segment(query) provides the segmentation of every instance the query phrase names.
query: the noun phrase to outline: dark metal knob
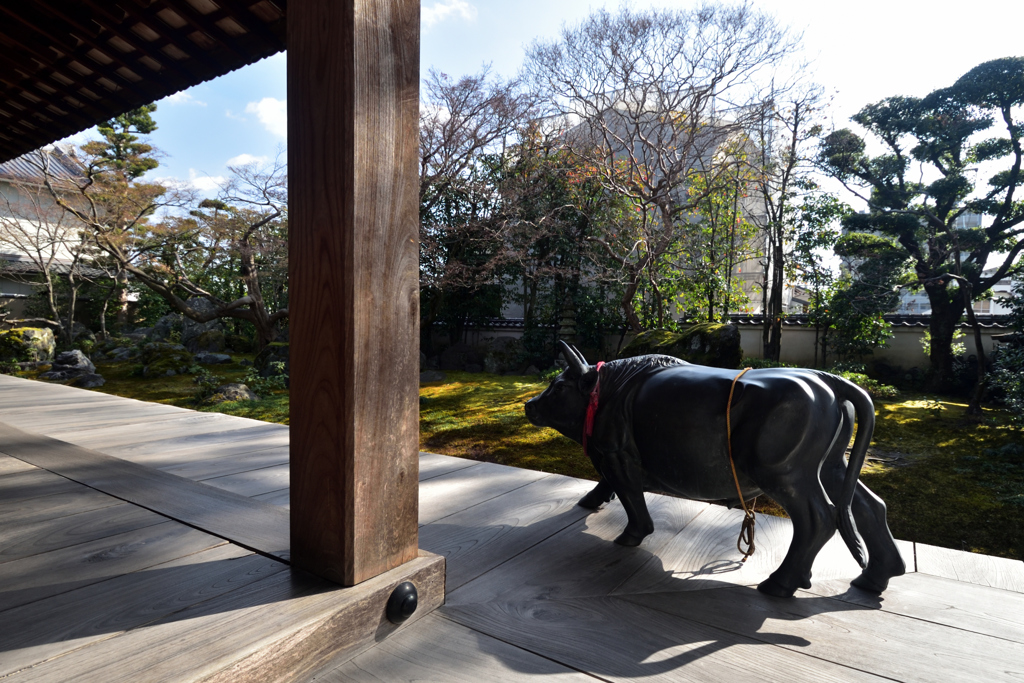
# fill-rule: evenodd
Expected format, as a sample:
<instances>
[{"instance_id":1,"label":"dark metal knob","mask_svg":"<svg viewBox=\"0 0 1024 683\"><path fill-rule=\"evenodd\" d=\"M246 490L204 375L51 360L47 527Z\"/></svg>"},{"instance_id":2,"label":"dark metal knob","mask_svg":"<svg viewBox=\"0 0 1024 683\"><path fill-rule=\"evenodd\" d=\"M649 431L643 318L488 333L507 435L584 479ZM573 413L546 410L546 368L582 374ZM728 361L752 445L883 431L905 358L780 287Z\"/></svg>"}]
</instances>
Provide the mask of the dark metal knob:
<instances>
[{"instance_id":1,"label":"dark metal knob","mask_svg":"<svg viewBox=\"0 0 1024 683\"><path fill-rule=\"evenodd\" d=\"M399 624L407 620L415 611L418 605L418 596L416 588L411 582L403 582L395 588L388 601L386 609L386 615L388 620L395 624Z\"/></svg>"}]
</instances>

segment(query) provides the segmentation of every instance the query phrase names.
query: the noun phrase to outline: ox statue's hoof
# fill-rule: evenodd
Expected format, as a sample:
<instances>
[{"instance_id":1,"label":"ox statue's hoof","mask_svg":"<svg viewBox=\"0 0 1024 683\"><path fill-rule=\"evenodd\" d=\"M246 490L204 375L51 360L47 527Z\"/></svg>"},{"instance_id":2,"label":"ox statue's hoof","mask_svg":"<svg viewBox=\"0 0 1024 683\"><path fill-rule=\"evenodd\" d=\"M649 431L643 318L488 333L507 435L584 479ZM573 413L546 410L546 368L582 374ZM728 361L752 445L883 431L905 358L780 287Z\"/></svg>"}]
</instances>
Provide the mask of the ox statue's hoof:
<instances>
[{"instance_id":1,"label":"ox statue's hoof","mask_svg":"<svg viewBox=\"0 0 1024 683\"><path fill-rule=\"evenodd\" d=\"M782 598L788 598L793 596L795 592L796 588L788 588L777 582L773 578L769 577L757 586L758 591L771 596Z\"/></svg>"},{"instance_id":2,"label":"ox statue's hoof","mask_svg":"<svg viewBox=\"0 0 1024 683\"><path fill-rule=\"evenodd\" d=\"M590 510L595 510L615 497L614 492L607 498L596 491L592 490L579 500L577 504L581 507Z\"/></svg>"},{"instance_id":3,"label":"ox statue's hoof","mask_svg":"<svg viewBox=\"0 0 1024 683\"><path fill-rule=\"evenodd\" d=\"M886 590L888 583L888 579L879 580L871 577L865 572L851 582L852 586L870 593L879 594Z\"/></svg>"},{"instance_id":4,"label":"ox statue's hoof","mask_svg":"<svg viewBox=\"0 0 1024 683\"><path fill-rule=\"evenodd\" d=\"M623 531L614 541L616 544L628 547L635 547L641 544L645 537L644 535L638 535L631 533L628 531Z\"/></svg>"}]
</instances>

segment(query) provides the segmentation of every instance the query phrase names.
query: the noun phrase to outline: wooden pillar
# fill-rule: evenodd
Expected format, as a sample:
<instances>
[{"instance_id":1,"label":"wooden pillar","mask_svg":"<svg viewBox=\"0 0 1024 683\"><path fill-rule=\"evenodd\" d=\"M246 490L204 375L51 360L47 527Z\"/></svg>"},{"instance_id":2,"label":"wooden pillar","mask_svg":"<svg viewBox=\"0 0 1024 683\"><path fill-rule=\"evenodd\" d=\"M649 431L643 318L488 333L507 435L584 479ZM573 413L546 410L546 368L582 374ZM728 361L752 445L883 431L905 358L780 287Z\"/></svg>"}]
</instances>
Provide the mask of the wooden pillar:
<instances>
[{"instance_id":1,"label":"wooden pillar","mask_svg":"<svg viewBox=\"0 0 1024 683\"><path fill-rule=\"evenodd\" d=\"M418 154L419 0L288 0L288 107L290 212L291 552L293 564L348 587L417 557L418 437Z\"/></svg>"}]
</instances>

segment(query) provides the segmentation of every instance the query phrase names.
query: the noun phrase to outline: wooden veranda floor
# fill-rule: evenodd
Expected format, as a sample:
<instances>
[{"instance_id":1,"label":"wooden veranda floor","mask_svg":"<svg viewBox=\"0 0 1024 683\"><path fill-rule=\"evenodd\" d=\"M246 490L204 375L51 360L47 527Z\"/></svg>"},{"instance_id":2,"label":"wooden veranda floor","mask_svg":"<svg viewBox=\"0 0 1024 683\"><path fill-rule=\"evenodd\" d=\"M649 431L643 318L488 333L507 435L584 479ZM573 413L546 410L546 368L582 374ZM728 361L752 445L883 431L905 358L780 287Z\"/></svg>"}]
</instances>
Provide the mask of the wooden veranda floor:
<instances>
[{"instance_id":1,"label":"wooden veranda floor","mask_svg":"<svg viewBox=\"0 0 1024 683\"><path fill-rule=\"evenodd\" d=\"M648 496L657 531L636 550L612 544L626 519L616 501L592 515L574 505L591 482L430 454L420 456L420 548L447 557L445 605L410 624L380 631L377 644L338 665L328 643L311 643L340 600L330 585L287 569L288 427L195 412L0 376L0 678L12 681L149 681L261 679L260 658L270 649L290 647L295 655L292 670L274 673L274 680L363 681L518 681L557 676L557 680L802 681L852 680L995 681L1024 679L1024 563L901 542L910 573L894 580L881 599L848 587L859 570L837 538L825 548L815 566L813 588L785 601L760 595L753 587L779 564L791 531L786 519L759 518L758 552L744 566L736 562L735 538L742 513L663 496Z\"/></svg>"}]
</instances>

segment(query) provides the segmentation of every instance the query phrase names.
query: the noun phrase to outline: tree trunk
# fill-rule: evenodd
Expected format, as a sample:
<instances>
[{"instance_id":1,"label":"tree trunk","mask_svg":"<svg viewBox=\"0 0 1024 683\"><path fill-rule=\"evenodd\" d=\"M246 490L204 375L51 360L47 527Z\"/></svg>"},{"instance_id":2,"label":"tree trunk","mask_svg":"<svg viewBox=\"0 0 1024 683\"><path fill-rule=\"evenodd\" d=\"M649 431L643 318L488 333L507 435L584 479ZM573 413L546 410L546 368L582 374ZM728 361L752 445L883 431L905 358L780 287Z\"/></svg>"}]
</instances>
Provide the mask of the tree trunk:
<instances>
[{"instance_id":1,"label":"tree trunk","mask_svg":"<svg viewBox=\"0 0 1024 683\"><path fill-rule=\"evenodd\" d=\"M930 324L931 341L929 377L926 384L929 390L939 392L949 391L952 384L952 339L963 311L963 303L960 297L950 299L947 288L941 285L928 285L926 288L932 308Z\"/></svg>"}]
</instances>

